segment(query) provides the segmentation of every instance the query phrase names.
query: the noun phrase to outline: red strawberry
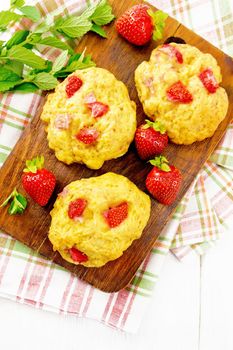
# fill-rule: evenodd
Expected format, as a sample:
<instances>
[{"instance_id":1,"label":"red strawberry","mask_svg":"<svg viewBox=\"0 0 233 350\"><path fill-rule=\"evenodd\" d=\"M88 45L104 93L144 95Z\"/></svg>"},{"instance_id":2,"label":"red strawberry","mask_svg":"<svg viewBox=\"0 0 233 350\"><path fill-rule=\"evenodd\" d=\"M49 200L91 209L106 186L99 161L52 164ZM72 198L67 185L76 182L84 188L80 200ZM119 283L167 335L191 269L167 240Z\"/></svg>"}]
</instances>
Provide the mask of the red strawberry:
<instances>
[{"instance_id":1,"label":"red strawberry","mask_svg":"<svg viewBox=\"0 0 233 350\"><path fill-rule=\"evenodd\" d=\"M90 128L86 127L82 129L81 129L77 135L76 136L77 139L82 142L86 144L90 144L95 143L99 136L99 132L94 128Z\"/></svg>"},{"instance_id":2,"label":"red strawberry","mask_svg":"<svg viewBox=\"0 0 233 350\"><path fill-rule=\"evenodd\" d=\"M140 46L148 43L151 39L153 35L153 40L162 39L162 32L164 28L167 15L161 11L156 11L154 14L148 5L144 4L134 6L128 10L117 20L116 25L116 29L118 33L131 43Z\"/></svg>"},{"instance_id":3,"label":"red strawberry","mask_svg":"<svg viewBox=\"0 0 233 350\"><path fill-rule=\"evenodd\" d=\"M180 64L184 63L183 62L183 56L181 52L175 47L169 44L166 44L162 45L159 49L159 51L161 51L167 54L172 58L175 57L177 62Z\"/></svg>"},{"instance_id":4,"label":"red strawberry","mask_svg":"<svg viewBox=\"0 0 233 350\"><path fill-rule=\"evenodd\" d=\"M156 159L149 161L154 167L147 176L146 181L146 186L148 190L152 195L156 199L161 203L167 205L172 204L175 200L179 191L181 184L182 176L179 170L172 165L169 166L166 158L162 156L154 158Z\"/></svg>"},{"instance_id":5,"label":"red strawberry","mask_svg":"<svg viewBox=\"0 0 233 350\"><path fill-rule=\"evenodd\" d=\"M92 116L96 118L99 117L100 117L107 113L109 109L109 106L100 102L90 102L92 103L87 103L88 108L91 110L92 114Z\"/></svg>"},{"instance_id":6,"label":"red strawberry","mask_svg":"<svg viewBox=\"0 0 233 350\"><path fill-rule=\"evenodd\" d=\"M88 258L86 254L80 251L74 247L73 247L69 249L69 253L73 261L80 263L88 261Z\"/></svg>"},{"instance_id":7,"label":"red strawberry","mask_svg":"<svg viewBox=\"0 0 233 350\"><path fill-rule=\"evenodd\" d=\"M206 89L209 93L215 93L219 86L219 85L214 75L212 70L209 68L208 68L204 70L199 74L199 78Z\"/></svg>"},{"instance_id":8,"label":"red strawberry","mask_svg":"<svg viewBox=\"0 0 233 350\"><path fill-rule=\"evenodd\" d=\"M81 79L78 77L74 75L69 77L68 78L68 82L66 86L66 93L68 98L72 97L75 93L77 91L80 89L83 83Z\"/></svg>"},{"instance_id":9,"label":"red strawberry","mask_svg":"<svg viewBox=\"0 0 233 350\"><path fill-rule=\"evenodd\" d=\"M68 216L72 219L74 219L78 217L82 216L83 213L86 207L87 203L87 201L85 199L79 198L71 202L70 203L68 209Z\"/></svg>"},{"instance_id":10,"label":"red strawberry","mask_svg":"<svg viewBox=\"0 0 233 350\"><path fill-rule=\"evenodd\" d=\"M162 153L168 143L168 137L165 130L164 126L157 121L153 122L146 120L146 124L139 126L136 131L135 138L135 143L137 151L141 159L148 159L154 157L154 156Z\"/></svg>"},{"instance_id":11,"label":"red strawberry","mask_svg":"<svg viewBox=\"0 0 233 350\"><path fill-rule=\"evenodd\" d=\"M128 214L128 203L126 202L124 202L119 205L111 208L110 208L106 211L103 214L110 228L113 228L118 226L127 218Z\"/></svg>"},{"instance_id":12,"label":"red strawberry","mask_svg":"<svg viewBox=\"0 0 233 350\"><path fill-rule=\"evenodd\" d=\"M26 163L27 168L24 169L24 173L22 176L22 184L25 190L31 197L35 202L44 207L48 202L54 190L56 183L56 179L53 173L44 168L43 169L44 162L44 158L42 155L41 157L37 157L31 160L27 160Z\"/></svg>"},{"instance_id":13,"label":"red strawberry","mask_svg":"<svg viewBox=\"0 0 233 350\"><path fill-rule=\"evenodd\" d=\"M175 102L187 104L192 102L193 101L193 97L191 93L190 93L185 85L180 81L178 81L168 88L166 92L168 100L172 102Z\"/></svg>"}]
</instances>

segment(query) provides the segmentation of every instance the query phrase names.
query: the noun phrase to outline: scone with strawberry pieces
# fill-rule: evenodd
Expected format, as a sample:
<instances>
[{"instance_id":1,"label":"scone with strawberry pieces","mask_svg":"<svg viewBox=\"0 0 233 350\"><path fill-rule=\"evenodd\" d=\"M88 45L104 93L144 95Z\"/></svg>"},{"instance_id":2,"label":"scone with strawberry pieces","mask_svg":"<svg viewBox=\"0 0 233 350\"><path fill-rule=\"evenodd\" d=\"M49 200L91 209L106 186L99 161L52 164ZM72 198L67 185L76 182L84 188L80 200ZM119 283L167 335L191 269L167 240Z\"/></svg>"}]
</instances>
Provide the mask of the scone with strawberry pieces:
<instances>
[{"instance_id":1,"label":"scone with strawberry pieces","mask_svg":"<svg viewBox=\"0 0 233 350\"><path fill-rule=\"evenodd\" d=\"M160 121L165 127L168 135L171 141L177 144L191 144L196 141L200 141L212 136L220 123L225 118L228 107L228 98L225 89L220 86L222 79L221 72L216 60L212 55L203 53L195 47L185 44L170 43L159 46L154 50L153 49L149 62L143 61L137 68L135 72L135 80L139 98L143 106L145 114L151 119Z\"/></svg>"},{"instance_id":2,"label":"scone with strawberry pieces","mask_svg":"<svg viewBox=\"0 0 233 350\"><path fill-rule=\"evenodd\" d=\"M102 266L108 262L119 258L135 239L140 237L146 225L150 215L150 198L134 184L124 176L109 172L101 176L78 180L73 182L66 186L55 202L54 208L51 212L52 221L49 232L49 238L53 246L54 250L58 251L65 260L74 264L81 264L88 267L98 267Z\"/></svg>"},{"instance_id":3,"label":"scone with strawberry pieces","mask_svg":"<svg viewBox=\"0 0 233 350\"><path fill-rule=\"evenodd\" d=\"M62 83L57 86L54 93L49 95L42 112L41 119L47 123L46 129L50 148L54 150L57 159L69 165L74 162L86 164L86 166L92 169L98 169L103 165L104 161L120 157L126 153L133 139L136 128L136 106L134 102L130 100L127 88L122 82L117 80L113 74L104 69L94 67L77 71L65 79Z\"/></svg>"}]
</instances>

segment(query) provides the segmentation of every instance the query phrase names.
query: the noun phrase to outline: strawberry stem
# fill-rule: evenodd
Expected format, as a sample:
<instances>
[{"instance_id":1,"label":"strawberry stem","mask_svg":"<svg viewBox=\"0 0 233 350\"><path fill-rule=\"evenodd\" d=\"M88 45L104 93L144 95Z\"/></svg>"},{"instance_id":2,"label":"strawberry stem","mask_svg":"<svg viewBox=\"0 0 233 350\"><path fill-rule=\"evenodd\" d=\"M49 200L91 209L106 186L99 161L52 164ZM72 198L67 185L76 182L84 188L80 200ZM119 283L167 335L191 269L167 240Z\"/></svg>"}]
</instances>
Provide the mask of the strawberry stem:
<instances>
[{"instance_id":1,"label":"strawberry stem","mask_svg":"<svg viewBox=\"0 0 233 350\"><path fill-rule=\"evenodd\" d=\"M33 160L26 160L26 165L27 167L22 171L25 172L29 172L36 173L38 169L39 170L42 169L44 164L44 157L42 156L36 156L38 157L31 159Z\"/></svg>"},{"instance_id":2,"label":"strawberry stem","mask_svg":"<svg viewBox=\"0 0 233 350\"><path fill-rule=\"evenodd\" d=\"M22 195L18 192L16 188L14 188L13 192L9 195L5 201L0 205L0 208L6 206L10 201L10 206L8 210L8 212L10 215L21 214L23 213L27 206L27 199Z\"/></svg>"},{"instance_id":3,"label":"strawberry stem","mask_svg":"<svg viewBox=\"0 0 233 350\"><path fill-rule=\"evenodd\" d=\"M166 157L162 156L157 156L159 157L155 157L155 159L149 161L149 163L165 172L167 172L171 171L171 169L169 165L168 166L168 161Z\"/></svg>"}]
</instances>

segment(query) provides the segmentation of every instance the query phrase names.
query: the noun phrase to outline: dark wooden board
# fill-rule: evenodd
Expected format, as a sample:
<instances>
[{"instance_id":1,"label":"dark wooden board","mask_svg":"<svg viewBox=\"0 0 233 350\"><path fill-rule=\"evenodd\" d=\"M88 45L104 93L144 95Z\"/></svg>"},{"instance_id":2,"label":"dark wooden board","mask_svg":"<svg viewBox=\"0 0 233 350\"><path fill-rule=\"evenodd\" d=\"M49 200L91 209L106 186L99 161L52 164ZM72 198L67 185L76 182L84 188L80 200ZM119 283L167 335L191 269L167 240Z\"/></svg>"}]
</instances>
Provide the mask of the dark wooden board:
<instances>
[{"instance_id":1,"label":"dark wooden board","mask_svg":"<svg viewBox=\"0 0 233 350\"><path fill-rule=\"evenodd\" d=\"M0 200L6 198L15 186L19 191L24 192L21 185L21 175L26 160L40 154L45 156L46 167L54 172L58 181L54 194L49 204L45 208L40 207L29 200L29 206L23 215L9 216L6 207L0 210L0 228L15 238L78 276L101 290L108 292L115 292L126 286L131 280L140 265L150 251L160 233L168 221L172 213L192 182L204 163L216 147L223 135L231 119L233 112L233 63L232 59L203 39L170 17L167 22L165 34L163 40L170 36L176 35L181 37L188 43L196 46L205 52L211 53L218 61L221 67L223 75L223 86L227 91L230 101L230 105L227 116L221 124L213 137L202 142L196 143L190 146L179 146L170 144L165 153L169 160L180 169L183 175L183 184L176 202L170 206L163 206L152 199L152 210L150 219L140 239L136 240L120 258L107 264L100 268L87 268L70 264L64 261L58 253L54 253L47 237L50 224L50 211L58 193L70 182L84 177L97 176L109 171L115 172L126 176L136 184L140 189L145 190L144 180L151 167L137 157L133 144L125 156L105 163L101 169L97 171L90 170L84 166L76 164L68 166L58 161L51 150L49 150L43 123L39 120L40 110L27 128L0 171ZM142 61L149 58L152 49L157 45L153 42L145 47L139 48L132 46L118 36L113 24L107 28L108 40L101 39L94 34L87 35L80 44L78 50L82 51L87 46L87 52L91 53L98 66L109 69L113 73L128 86L131 98L137 102L138 123L146 117L139 102L134 84L134 70ZM111 1L117 17L136 2L131 0Z\"/></svg>"}]
</instances>

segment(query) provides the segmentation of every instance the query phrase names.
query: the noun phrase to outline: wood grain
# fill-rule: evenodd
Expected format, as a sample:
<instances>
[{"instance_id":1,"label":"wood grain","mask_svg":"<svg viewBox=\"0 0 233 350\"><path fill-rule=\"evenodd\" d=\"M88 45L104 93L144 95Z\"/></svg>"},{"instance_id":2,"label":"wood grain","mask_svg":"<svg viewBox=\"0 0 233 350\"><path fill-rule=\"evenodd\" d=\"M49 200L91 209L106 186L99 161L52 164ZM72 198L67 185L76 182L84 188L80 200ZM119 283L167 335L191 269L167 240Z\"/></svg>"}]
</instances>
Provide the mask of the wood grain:
<instances>
[{"instance_id":1,"label":"wood grain","mask_svg":"<svg viewBox=\"0 0 233 350\"><path fill-rule=\"evenodd\" d=\"M211 53L218 61L221 67L223 75L223 84L228 94L231 103L226 117L212 138L189 146L179 146L170 144L165 153L169 160L180 169L183 175L183 185L176 202L170 206L163 206L152 199L152 212L149 222L140 239L136 240L120 258L107 264L100 268L88 268L73 265L64 261L58 253L54 253L47 237L50 224L50 217L49 213L58 194L64 186L73 181L84 177L97 176L109 171L115 172L126 176L136 184L140 189L145 190L144 180L151 166L140 160L137 156L133 144L125 156L118 159L106 162L100 170L96 171L91 170L82 165L75 164L68 166L58 161L48 146L44 126L40 120L40 110L26 129L23 135L6 161L0 172L0 187L1 199L6 198L13 188L17 187L19 191L24 192L21 185L21 175L26 160L40 154L44 154L46 167L54 172L57 179L57 185L52 198L47 206L43 208L29 200L29 206L22 216L8 216L6 207L0 210L0 228L28 246L67 269L94 286L106 292L114 292L120 290L130 282L138 268L153 246L158 236L168 221L172 213L192 182L204 163L216 147L223 135L231 119L233 111L233 64L232 59L203 39L170 17L167 22L164 40L170 36L180 36L188 43L196 46L205 52ZM107 28L108 40L101 39L94 34L87 35L81 42L77 50L82 51L87 46L87 52L92 55L98 66L108 69L119 79L127 84L131 98L137 102L137 110L138 122L145 118L142 108L137 96L133 78L135 68L144 60L148 59L152 49L156 46L153 42L145 47L139 48L132 46L118 36L113 24ZM132 0L127 0L123 2L111 1L114 9L114 13L118 16L126 9L136 2Z\"/></svg>"}]
</instances>

